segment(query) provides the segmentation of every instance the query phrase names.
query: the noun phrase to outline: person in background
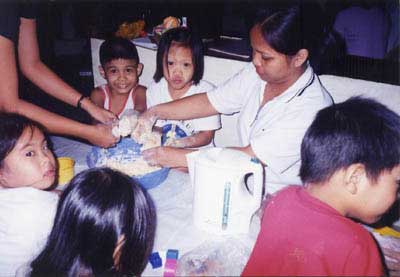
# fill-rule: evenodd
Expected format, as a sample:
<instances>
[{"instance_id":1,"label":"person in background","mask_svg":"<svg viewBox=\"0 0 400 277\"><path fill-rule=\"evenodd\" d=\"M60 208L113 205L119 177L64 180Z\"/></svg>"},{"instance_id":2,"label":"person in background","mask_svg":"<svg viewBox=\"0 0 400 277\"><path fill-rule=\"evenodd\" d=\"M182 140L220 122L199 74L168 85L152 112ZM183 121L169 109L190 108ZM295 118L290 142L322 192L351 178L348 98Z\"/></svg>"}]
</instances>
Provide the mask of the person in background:
<instances>
[{"instance_id":1,"label":"person in background","mask_svg":"<svg viewBox=\"0 0 400 277\"><path fill-rule=\"evenodd\" d=\"M376 222L395 202L400 182L400 117L385 106L373 100L354 97L342 103L336 104L319 111L304 137L301 146L301 162L300 175L305 186L290 186L282 190L272 197L266 207L262 218L261 229L251 255L243 272L243 276L269 275L302 276L383 276L383 269L381 259L377 246L370 233L360 224L351 219L369 224Z\"/></svg>"},{"instance_id":2,"label":"person in background","mask_svg":"<svg viewBox=\"0 0 400 277\"><path fill-rule=\"evenodd\" d=\"M99 49L100 61L99 71L101 75L107 82L106 84L95 88L92 92L90 98L95 104L108 110L119 116L128 109L133 109L142 112L146 110L146 87L139 85L139 78L144 65L140 63L138 53L135 45L127 39L118 37L114 37L103 42Z\"/></svg>"},{"instance_id":3,"label":"person in background","mask_svg":"<svg viewBox=\"0 0 400 277\"><path fill-rule=\"evenodd\" d=\"M169 102L206 91L212 90L215 86L208 82L202 79L204 70L204 53L202 41L198 36L187 28L183 27L179 27L168 30L162 35L157 52L156 71L154 75L154 82L150 84L147 90L147 107L152 107L159 104ZM164 136L170 135L171 139L166 139L168 146L183 148L191 148L212 145L215 130L221 127L219 115L214 115L206 117L186 120L159 120L155 126L162 128ZM181 131L179 134L177 130Z\"/></svg>"},{"instance_id":4,"label":"person in background","mask_svg":"<svg viewBox=\"0 0 400 277\"><path fill-rule=\"evenodd\" d=\"M48 146L41 126L26 117L16 114L0 113L0 258L0 276L15 276L17 270L20 266L33 260L43 248L52 227L57 205L58 194L46 190L56 181L56 164L54 156Z\"/></svg>"},{"instance_id":5,"label":"person in background","mask_svg":"<svg viewBox=\"0 0 400 277\"><path fill-rule=\"evenodd\" d=\"M385 1L385 10L389 17L390 21L390 26L389 30L387 47L386 54L390 58L391 56L396 57L397 57L397 61L399 60L400 44L400 28L399 24L400 18L400 5L399 1L395 0L389 0Z\"/></svg>"},{"instance_id":6,"label":"person in background","mask_svg":"<svg viewBox=\"0 0 400 277\"><path fill-rule=\"evenodd\" d=\"M120 172L107 168L94 168L82 172L75 176L62 195L59 202L53 228L44 249L31 264L30 276L140 276L148 261L148 257L152 249L155 232L155 211L152 200L145 190L130 177Z\"/></svg>"},{"instance_id":7,"label":"person in background","mask_svg":"<svg viewBox=\"0 0 400 277\"><path fill-rule=\"evenodd\" d=\"M336 16L334 24L334 28L343 38L346 44L347 54L356 56L367 57L377 59L383 59L387 51L388 39L390 24L389 17L385 10L385 1L365 0L360 0L358 1L354 1L353 5L339 12Z\"/></svg>"},{"instance_id":8,"label":"person in background","mask_svg":"<svg viewBox=\"0 0 400 277\"><path fill-rule=\"evenodd\" d=\"M331 104L332 100L331 96L322 86L310 63L317 58L314 54L315 49L322 53L324 47L316 47L329 36L310 36L305 24L303 13L307 8L307 4L304 6L296 5L273 11L260 17L250 31L250 38L253 51L252 63L213 90L186 97L172 102L157 105L148 109L139 119L137 129L149 128L156 119L173 119L180 120L203 117L213 115L239 113L237 129L240 140L240 145L237 149L257 158L264 164L266 172L267 192L272 193L289 184L301 184L298 174L300 166L300 144L306 130L312 121L317 111ZM187 166L185 154L193 150L165 147L148 149L142 153L149 163L170 167ZM312 26L320 26L313 21Z\"/></svg>"},{"instance_id":9,"label":"person in background","mask_svg":"<svg viewBox=\"0 0 400 277\"><path fill-rule=\"evenodd\" d=\"M72 136L85 139L94 144L104 147L108 147L115 144L118 139L111 134L111 127L104 124L92 125L83 124L50 112L42 108L21 99L18 95L17 59L19 64L19 68L24 76L45 92L69 104L85 110L93 117L103 123L107 123L116 118L114 114L99 107L64 82L40 60L36 31L36 7L29 1L17 1L13 2L1 2L0 8L0 111L13 112L23 115L40 123L51 133ZM16 51L19 57L15 56Z\"/></svg>"}]
</instances>

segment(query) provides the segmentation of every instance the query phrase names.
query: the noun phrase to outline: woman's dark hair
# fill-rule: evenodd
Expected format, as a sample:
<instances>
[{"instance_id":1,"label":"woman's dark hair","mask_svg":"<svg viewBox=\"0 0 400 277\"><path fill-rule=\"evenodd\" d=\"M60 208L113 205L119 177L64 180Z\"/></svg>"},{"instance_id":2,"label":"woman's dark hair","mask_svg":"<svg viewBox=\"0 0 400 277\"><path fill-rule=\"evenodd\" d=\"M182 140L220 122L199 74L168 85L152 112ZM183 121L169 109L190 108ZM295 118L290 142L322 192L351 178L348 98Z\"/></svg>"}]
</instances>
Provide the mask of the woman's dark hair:
<instances>
[{"instance_id":1,"label":"woman's dark hair","mask_svg":"<svg viewBox=\"0 0 400 277\"><path fill-rule=\"evenodd\" d=\"M179 28L174 28L167 31L162 35L158 46L156 64L156 70L153 79L157 82L159 82L163 76L163 63L166 56L168 55L171 44L177 45L191 49L193 66L194 66L193 82L196 86L203 77L204 69L204 54L203 45L201 40L199 36L185 27L177 27Z\"/></svg>"},{"instance_id":2,"label":"woman's dark hair","mask_svg":"<svg viewBox=\"0 0 400 277\"><path fill-rule=\"evenodd\" d=\"M76 276L83 272L93 276L139 276L145 268L154 241L155 221L155 210L151 198L143 188L128 176L120 172L107 168L94 168L82 172L74 177L60 198L53 228L43 251L31 264L32 270L31 276ZM119 239L124 236L124 243L121 248L118 265L114 266L113 254Z\"/></svg>"},{"instance_id":3,"label":"woman's dark hair","mask_svg":"<svg viewBox=\"0 0 400 277\"><path fill-rule=\"evenodd\" d=\"M332 73L335 69L331 66L340 67L345 54L345 45L344 41L339 34L335 32L328 22L327 18L324 14L322 7L309 1L300 1L296 4L282 4L275 8L269 9L258 15L255 23L260 25L262 34L266 42L276 51L285 55L292 56L302 49L307 49L309 53L309 60L311 65L316 73L320 74L328 72Z\"/></svg>"},{"instance_id":4,"label":"woman's dark hair","mask_svg":"<svg viewBox=\"0 0 400 277\"><path fill-rule=\"evenodd\" d=\"M26 128L30 128L32 130L35 128L37 128L43 132L44 128L38 123L21 115L10 113L5 113L1 112L0 115L0 168L4 160L7 156L14 148L18 140Z\"/></svg>"},{"instance_id":5,"label":"woman's dark hair","mask_svg":"<svg viewBox=\"0 0 400 277\"><path fill-rule=\"evenodd\" d=\"M126 59L133 60L139 64L139 58L136 46L129 40L124 38L118 37L113 37L106 40L101 44L99 52L101 66L104 68L107 62L109 62L115 59Z\"/></svg>"},{"instance_id":6,"label":"woman's dark hair","mask_svg":"<svg viewBox=\"0 0 400 277\"><path fill-rule=\"evenodd\" d=\"M392 169L400 163L400 116L383 105L373 100L358 97L354 97L342 103L332 105L319 111L304 136L301 147L301 160L300 177L304 183L318 183L326 181L338 170L346 168L355 163L360 163L364 165L368 177L375 181L383 171Z\"/></svg>"}]
</instances>

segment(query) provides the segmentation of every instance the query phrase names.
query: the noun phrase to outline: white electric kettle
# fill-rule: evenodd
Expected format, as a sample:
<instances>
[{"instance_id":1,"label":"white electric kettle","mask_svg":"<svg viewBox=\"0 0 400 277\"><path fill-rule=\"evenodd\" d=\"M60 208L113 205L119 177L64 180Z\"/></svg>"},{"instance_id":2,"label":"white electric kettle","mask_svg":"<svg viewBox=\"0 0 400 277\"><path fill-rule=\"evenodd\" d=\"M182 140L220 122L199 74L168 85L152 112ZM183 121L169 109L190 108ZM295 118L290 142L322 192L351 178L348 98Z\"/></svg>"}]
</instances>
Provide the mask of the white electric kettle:
<instances>
[{"instance_id":1,"label":"white electric kettle","mask_svg":"<svg viewBox=\"0 0 400 277\"><path fill-rule=\"evenodd\" d=\"M259 161L240 151L227 148L209 148L193 152L187 155L188 165L192 185L194 189L193 208L193 221L195 226L201 229L212 233L223 234L237 234L248 233L252 215L260 207L263 190L263 176L264 170L262 165Z\"/></svg>"}]
</instances>

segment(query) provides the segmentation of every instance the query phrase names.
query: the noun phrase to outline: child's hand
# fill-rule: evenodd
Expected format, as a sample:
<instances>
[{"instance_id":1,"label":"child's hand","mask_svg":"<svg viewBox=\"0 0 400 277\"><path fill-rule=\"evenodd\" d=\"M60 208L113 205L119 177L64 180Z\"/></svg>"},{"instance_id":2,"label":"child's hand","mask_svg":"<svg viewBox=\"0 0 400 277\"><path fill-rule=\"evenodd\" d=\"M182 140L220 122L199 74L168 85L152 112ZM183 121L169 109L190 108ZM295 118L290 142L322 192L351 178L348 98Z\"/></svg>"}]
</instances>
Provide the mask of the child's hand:
<instances>
[{"instance_id":1,"label":"child's hand","mask_svg":"<svg viewBox=\"0 0 400 277\"><path fill-rule=\"evenodd\" d=\"M383 251L385 257L385 261L386 265L388 268L390 276L400 276L400 250L397 251L389 248L386 248L382 247L382 251Z\"/></svg>"}]
</instances>

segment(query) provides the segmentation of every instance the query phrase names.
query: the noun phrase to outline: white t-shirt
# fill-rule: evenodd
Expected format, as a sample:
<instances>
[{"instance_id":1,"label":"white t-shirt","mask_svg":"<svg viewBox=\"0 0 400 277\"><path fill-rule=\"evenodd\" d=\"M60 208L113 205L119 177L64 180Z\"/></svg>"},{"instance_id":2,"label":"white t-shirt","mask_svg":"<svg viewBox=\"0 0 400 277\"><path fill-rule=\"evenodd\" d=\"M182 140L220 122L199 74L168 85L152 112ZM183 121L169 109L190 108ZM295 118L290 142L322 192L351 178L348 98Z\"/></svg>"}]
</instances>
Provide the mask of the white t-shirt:
<instances>
[{"instance_id":1,"label":"white t-shirt","mask_svg":"<svg viewBox=\"0 0 400 277\"><path fill-rule=\"evenodd\" d=\"M254 65L251 63L246 67L207 95L214 108L221 113L228 114L239 112L238 121L238 130L241 146L251 146L256 155L266 166L266 191L272 193L289 184L302 184L299 177L300 159L300 148L302 139L318 110L332 104L332 99L330 95L322 86L318 78L314 73L310 65L296 82L283 93L269 101L260 109L266 83L262 80L256 72Z\"/></svg>"},{"instance_id":2,"label":"white t-shirt","mask_svg":"<svg viewBox=\"0 0 400 277\"><path fill-rule=\"evenodd\" d=\"M220 116L218 115L211 116L202 118L187 120L159 120L156 122L156 126L161 127L167 124L174 124L178 126L185 132L187 136L191 136L200 131L213 130L219 129L221 127ZM148 108L159 104L173 101L168 90L168 85L165 79L163 78L157 83L153 81L149 86L146 93L147 105ZM197 85L192 85L186 93L182 97L190 96L196 94L204 92L210 91L216 87L205 80L201 80Z\"/></svg>"},{"instance_id":3,"label":"white t-shirt","mask_svg":"<svg viewBox=\"0 0 400 277\"><path fill-rule=\"evenodd\" d=\"M51 231L59 197L54 193L28 187L23 187L19 188L0 189L0 276L15 276L17 268L22 265L31 262L42 250L45 245L48 236Z\"/></svg>"}]
</instances>

